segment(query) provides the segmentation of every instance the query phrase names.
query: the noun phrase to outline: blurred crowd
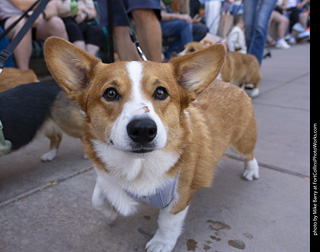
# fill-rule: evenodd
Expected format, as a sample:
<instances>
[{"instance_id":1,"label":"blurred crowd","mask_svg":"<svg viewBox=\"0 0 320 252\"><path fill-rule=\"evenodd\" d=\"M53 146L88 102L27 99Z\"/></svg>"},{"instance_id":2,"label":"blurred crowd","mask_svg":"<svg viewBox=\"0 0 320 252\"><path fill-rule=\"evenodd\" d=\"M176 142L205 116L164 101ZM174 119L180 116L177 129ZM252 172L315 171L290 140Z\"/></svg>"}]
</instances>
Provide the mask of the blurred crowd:
<instances>
[{"instance_id":1,"label":"blurred crowd","mask_svg":"<svg viewBox=\"0 0 320 252\"><path fill-rule=\"evenodd\" d=\"M310 0L304 0L149 0L96 0L51 0L14 51L14 58L8 61L7 66L14 66L23 70L29 69L29 63L32 52L32 40L44 40L51 36L57 36L68 40L80 48L97 57L106 42L107 34L112 35L114 43L114 60L141 60L136 48L129 35L130 26L133 26L142 49L148 60L159 62L165 62L183 50L184 45L193 41L212 44L218 42L225 43L229 51L236 51L255 55L261 65L266 47L274 47L280 49L287 49L297 43L310 40ZM0 0L0 34L19 18L36 0ZM33 11L32 9L7 35L0 43L0 50L5 49L8 44L14 38Z\"/></svg>"}]
</instances>

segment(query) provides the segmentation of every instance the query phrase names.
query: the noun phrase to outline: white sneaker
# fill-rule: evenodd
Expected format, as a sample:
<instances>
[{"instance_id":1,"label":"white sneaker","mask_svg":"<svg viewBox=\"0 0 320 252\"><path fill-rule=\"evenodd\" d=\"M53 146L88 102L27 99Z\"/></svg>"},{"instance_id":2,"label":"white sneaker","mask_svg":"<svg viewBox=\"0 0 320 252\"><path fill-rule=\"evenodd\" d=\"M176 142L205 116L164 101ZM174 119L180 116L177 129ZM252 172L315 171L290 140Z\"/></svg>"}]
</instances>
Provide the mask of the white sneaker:
<instances>
[{"instance_id":1,"label":"white sneaker","mask_svg":"<svg viewBox=\"0 0 320 252\"><path fill-rule=\"evenodd\" d=\"M291 45L295 45L296 43L296 39L291 35L287 35L285 38L285 39L287 42L288 43Z\"/></svg>"},{"instance_id":2,"label":"white sneaker","mask_svg":"<svg viewBox=\"0 0 320 252\"><path fill-rule=\"evenodd\" d=\"M310 37L310 31L309 30L305 30L305 31L298 34L298 38L301 38Z\"/></svg>"},{"instance_id":3,"label":"white sneaker","mask_svg":"<svg viewBox=\"0 0 320 252\"><path fill-rule=\"evenodd\" d=\"M278 40L277 45L276 43L276 48L281 49L287 49L291 47L284 39L280 39L282 40Z\"/></svg>"},{"instance_id":4,"label":"white sneaker","mask_svg":"<svg viewBox=\"0 0 320 252\"><path fill-rule=\"evenodd\" d=\"M298 32L299 33L304 32L306 29L301 25L303 24L297 23L291 28L294 30Z\"/></svg>"}]
</instances>

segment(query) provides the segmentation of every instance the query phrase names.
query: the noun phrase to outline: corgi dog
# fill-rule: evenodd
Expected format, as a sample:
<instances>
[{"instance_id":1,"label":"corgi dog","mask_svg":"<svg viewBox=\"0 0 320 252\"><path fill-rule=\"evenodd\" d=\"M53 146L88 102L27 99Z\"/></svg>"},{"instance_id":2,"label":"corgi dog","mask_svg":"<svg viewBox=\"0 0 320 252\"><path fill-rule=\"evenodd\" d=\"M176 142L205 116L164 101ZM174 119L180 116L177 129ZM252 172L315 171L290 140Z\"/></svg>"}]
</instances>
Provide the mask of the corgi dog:
<instances>
[{"instance_id":1,"label":"corgi dog","mask_svg":"<svg viewBox=\"0 0 320 252\"><path fill-rule=\"evenodd\" d=\"M11 143L12 148L0 145L0 156L17 150L31 142L42 133L50 139L50 147L49 151L41 156L41 161L50 161L54 159L57 153L62 138L63 132L73 137L82 139L82 130L84 119L80 109L76 102L68 99L66 95L56 83L37 82L33 83L23 84L0 93L0 120L3 126L3 132L5 139Z\"/></svg>"},{"instance_id":2,"label":"corgi dog","mask_svg":"<svg viewBox=\"0 0 320 252\"><path fill-rule=\"evenodd\" d=\"M224 62L226 52L224 46L217 44L195 53L171 59L168 63L163 63L136 61L105 64L99 59L92 56L63 39L52 37L46 40L44 49L47 66L57 82L71 99L76 100L85 114L83 138L86 153L93 163L97 174L97 179L92 198L93 207L103 214L111 224L119 214L126 216L134 214L139 203L146 203L160 209L158 222L159 226L154 236L146 245L147 252L162 251L172 251L182 231L183 224L192 198L197 189L211 186L214 175L214 169L229 145L245 158L244 178L248 180L257 179L259 175L259 167L254 155L254 149L257 137L256 121L251 100L243 90L233 85L215 79L218 75Z\"/></svg>"},{"instance_id":3,"label":"corgi dog","mask_svg":"<svg viewBox=\"0 0 320 252\"><path fill-rule=\"evenodd\" d=\"M223 66L220 74L218 78L226 82L230 82L240 87L244 88L245 84L248 83L253 84L253 89L250 94L251 98L258 96L259 92L259 85L261 78L260 68L259 63L255 56L249 54L245 54L233 51L229 51L226 57L225 62ZM202 50L207 46L199 42L190 42L184 46L184 50L177 55L179 56Z\"/></svg>"}]
</instances>

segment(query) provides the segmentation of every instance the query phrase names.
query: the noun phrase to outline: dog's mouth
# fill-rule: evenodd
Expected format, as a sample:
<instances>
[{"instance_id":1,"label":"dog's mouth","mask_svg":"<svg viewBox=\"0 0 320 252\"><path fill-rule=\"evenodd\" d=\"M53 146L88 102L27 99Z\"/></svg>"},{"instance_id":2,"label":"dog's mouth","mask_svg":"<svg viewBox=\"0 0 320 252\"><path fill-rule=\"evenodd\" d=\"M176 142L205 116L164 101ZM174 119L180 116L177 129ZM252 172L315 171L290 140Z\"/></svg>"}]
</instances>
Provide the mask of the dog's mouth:
<instances>
[{"instance_id":1,"label":"dog's mouth","mask_svg":"<svg viewBox=\"0 0 320 252\"><path fill-rule=\"evenodd\" d=\"M142 154L149 153L155 150L155 148L154 144L141 145L136 143L132 143L134 144L131 144L131 148L130 152L137 154Z\"/></svg>"},{"instance_id":2,"label":"dog's mouth","mask_svg":"<svg viewBox=\"0 0 320 252\"><path fill-rule=\"evenodd\" d=\"M132 153L139 154L143 154L152 152L154 149L146 149L142 148L140 149L136 149L131 151Z\"/></svg>"},{"instance_id":3,"label":"dog's mouth","mask_svg":"<svg viewBox=\"0 0 320 252\"><path fill-rule=\"evenodd\" d=\"M143 146L136 144L131 144L131 146L127 148L120 148L115 145L113 140L111 139L110 138L109 143L117 148L118 148L126 152L128 152L136 154L142 154L149 153L155 150L156 149L154 145L152 144L146 145L148 146Z\"/></svg>"}]
</instances>

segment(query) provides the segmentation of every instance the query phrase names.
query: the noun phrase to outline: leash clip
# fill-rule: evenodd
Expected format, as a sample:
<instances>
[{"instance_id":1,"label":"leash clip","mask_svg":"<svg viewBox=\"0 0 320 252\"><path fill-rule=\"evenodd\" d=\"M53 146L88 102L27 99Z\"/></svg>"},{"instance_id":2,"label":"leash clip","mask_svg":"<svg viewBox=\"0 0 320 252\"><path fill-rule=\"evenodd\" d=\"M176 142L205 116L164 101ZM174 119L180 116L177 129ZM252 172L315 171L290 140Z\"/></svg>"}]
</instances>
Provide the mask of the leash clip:
<instances>
[{"instance_id":1,"label":"leash clip","mask_svg":"<svg viewBox=\"0 0 320 252\"><path fill-rule=\"evenodd\" d=\"M129 33L131 40L135 45L138 53L141 58L145 61L148 61L140 46L138 41L131 27L129 27Z\"/></svg>"},{"instance_id":2,"label":"leash clip","mask_svg":"<svg viewBox=\"0 0 320 252\"><path fill-rule=\"evenodd\" d=\"M148 61L140 46L138 45L136 45L137 50L139 55L144 61Z\"/></svg>"}]
</instances>

